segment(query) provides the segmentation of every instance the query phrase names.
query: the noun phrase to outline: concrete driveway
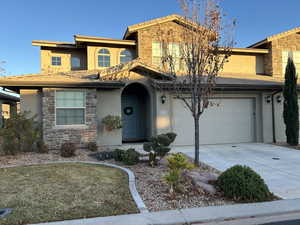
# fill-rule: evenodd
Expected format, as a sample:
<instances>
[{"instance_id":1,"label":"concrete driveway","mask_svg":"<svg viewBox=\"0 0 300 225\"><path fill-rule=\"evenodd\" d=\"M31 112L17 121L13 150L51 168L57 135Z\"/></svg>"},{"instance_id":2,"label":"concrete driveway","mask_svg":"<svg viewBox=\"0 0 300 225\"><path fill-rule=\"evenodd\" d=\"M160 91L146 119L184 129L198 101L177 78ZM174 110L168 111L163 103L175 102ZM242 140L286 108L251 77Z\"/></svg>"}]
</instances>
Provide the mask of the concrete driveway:
<instances>
[{"instance_id":1,"label":"concrete driveway","mask_svg":"<svg viewBox=\"0 0 300 225\"><path fill-rule=\"evenodd\" d=\"M223 171L232 166L237 164L249 166L262 176L272 192L276 195L284 199L300 198L300 151L268 144L256 143L247 143L243 144L234 144L212 145L205 145L200 147L200 160L209 165L221 171ZM183 147L174 147L173 149L178 152L182 152L194 158L194 148L191 146L187 146Z\"/></svg>"}]
</instances>

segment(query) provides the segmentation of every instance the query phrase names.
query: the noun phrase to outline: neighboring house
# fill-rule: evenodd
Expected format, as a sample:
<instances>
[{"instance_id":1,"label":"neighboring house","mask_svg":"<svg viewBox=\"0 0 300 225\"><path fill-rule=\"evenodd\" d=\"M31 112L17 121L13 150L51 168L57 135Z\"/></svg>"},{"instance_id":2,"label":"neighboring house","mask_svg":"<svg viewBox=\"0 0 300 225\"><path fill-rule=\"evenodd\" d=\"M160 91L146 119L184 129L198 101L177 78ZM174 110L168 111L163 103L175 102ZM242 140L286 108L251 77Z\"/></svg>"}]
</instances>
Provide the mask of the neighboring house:
<instances>
[{"instance_id":1,"label":"neighboring house","mask_svg":"<svg viewBox=\"0 0 300 225\"><path fill-rule=\"evenodd\" d=\"M160 92L154 89L149 77L156 78L158 82L164 76L158 68L161 56L160 45L155 38L155 30L159 24L161 29L181 29L182 23L182 17L175 15L148 21L128 27L122 39L110 39L106 38L74 35L74 43L43 41L32 41L33 45L41 47L41 73L1 78L0 85L21 94L21 111L30 111L38 116L38 120L42 122L44 139L51 149L58 149L63 142L71 141L85 147L87 142L96 141L101 146L117 146L125 142L138 142L143 141L156 134L164 132L172 131L178 134L175 145L192 145L194 141L193 122L191 115L182 102L166 92ZM211 144L249 142L262 142L285 141L284 126L282 118L283 100L281 92L284 78L284 68L286 64L288 53L293 56L298 71L300 71L300 27L296 29L272 36L247 48L234 48L231 56L217 80L216 95L213 100L214 106L208 108L200 120L200 144ZM122 116L123 128L118 130L108 131L102 125L102 119L109 114ZM130 77L125 81L117 81L114 77Z\"/></svg>"}]
</instances>

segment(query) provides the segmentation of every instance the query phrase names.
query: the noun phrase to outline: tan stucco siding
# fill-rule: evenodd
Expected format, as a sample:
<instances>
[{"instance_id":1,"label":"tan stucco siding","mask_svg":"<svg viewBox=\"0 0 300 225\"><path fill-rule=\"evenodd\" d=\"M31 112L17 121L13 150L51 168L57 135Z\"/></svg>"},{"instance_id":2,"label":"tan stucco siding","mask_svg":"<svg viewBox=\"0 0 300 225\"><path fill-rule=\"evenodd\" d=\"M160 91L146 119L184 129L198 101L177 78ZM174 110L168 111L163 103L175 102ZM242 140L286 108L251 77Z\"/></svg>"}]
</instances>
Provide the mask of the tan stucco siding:
<instances>
[{"instance_id":1,"label":"tan stucco siding","mask_svg":"<svg viewBox=\"0 0 300 225\"><path fill-rule=\"evenodd\" d=\"M222 72L230 74L230 73L234 73L255 74L264 74L264 61L263 56L259 55L241 54L233 54L229 59L229 61L225 64L223 69Z\"/></svg>"},{"instance_id":2,"label":"tan stucco siding","mask_svg":"<svg viewBox=\"0 0 300 225\"><path fill-rule=\"evenodd\" d=\"M20 92L20 111L23 112L28 112L30 113L29 116L38 116L35 118L39 121L42 121L42 95L41 91L37 90L29 90L21 89Z\"/></svg>"},{"instance_id":3,"label":"tan stucco siding","mask_svg":"<svg viewBox=\"0 0 300 225\"><path fill-rule=\"evenodd\" d=\"M102 119L108 115L121 116L121 90L117 89L119 90L101 90L97 91L97 104L96 108L97 114L97 128L98 136L97 141L99 146L117 146L122 144L122 129L119 129L111 131L107 131L103 125L102 123Z\"/></svg>"},{"instance_id":4,"label":"tan stucco siding","mask_svg":"<svg viewBox=\"0 0 300 225\"><path fill-rule=\"evenodd\" d=\"M81 70L87 69L86 49L70 49L42 48L40 53L41 55L41 72L44 73L64 72L71 71L71 57L74 56L80 58L81 66L79 69L83 69ZM61 57L61 65L59 66L53 66L51 62L51 58L52 56L56 56Z\"/></svg>"},{"instance_id":5,"label":"tan stucco siding","mask_svg":"<svg viewBox=\"0 0 300 225\"><path fill-rule=\"evenodd\" d=\"M136 59L136 53L135 48L131 47L125 47L127 48L121 47L117 47L99 46L87 46L87 55L88 63L87 68L88 70L101 69L106 69L98 66L98 51L103 48L109 50L110 54L110 66L114 66L120 64L120 53L124 50L126 49L130 51L134 59L135 57Z\"/></svg>"}]
</instances>

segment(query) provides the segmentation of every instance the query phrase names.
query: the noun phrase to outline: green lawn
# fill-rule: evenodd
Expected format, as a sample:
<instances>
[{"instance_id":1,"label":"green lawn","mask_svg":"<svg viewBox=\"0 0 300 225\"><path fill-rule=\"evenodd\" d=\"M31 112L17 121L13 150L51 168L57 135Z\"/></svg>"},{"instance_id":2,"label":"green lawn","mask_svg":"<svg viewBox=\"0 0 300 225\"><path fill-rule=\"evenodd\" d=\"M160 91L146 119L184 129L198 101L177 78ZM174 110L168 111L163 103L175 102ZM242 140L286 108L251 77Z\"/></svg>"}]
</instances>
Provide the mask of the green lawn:
<instances>
[{"instance_id":1,"label":"green lawn","mask_svg":"<svg viewBox=\"0 0 300 225\"><path fill-rule=\"evenodd\" d=\"M0 169L0 208L13 208L13 212L6 217L0 219L0 225L15 225L53 221L65 220L83 218L115 215L133 213L139 212L134 202L131 197L128 185L128 178L126 173L118 169L104 166L93 165L78 163L64 163L62 164L53 164L33 166L24 166L4 169Z\"/></svg>"}]
</instances>

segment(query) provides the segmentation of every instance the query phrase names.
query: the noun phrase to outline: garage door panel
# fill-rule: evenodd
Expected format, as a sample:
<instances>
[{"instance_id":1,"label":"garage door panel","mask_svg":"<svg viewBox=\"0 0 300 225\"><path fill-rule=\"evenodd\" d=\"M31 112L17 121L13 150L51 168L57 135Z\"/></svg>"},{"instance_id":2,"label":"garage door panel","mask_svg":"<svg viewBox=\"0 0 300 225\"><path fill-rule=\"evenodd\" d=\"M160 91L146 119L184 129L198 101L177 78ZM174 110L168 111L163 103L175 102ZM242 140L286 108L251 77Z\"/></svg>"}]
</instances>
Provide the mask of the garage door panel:
<instances>
[{"instance_id":1,"label":"garage door panel","mask_svg":"<svg viewBox=\"0 0 300 225\"><path fill-rule=\"evenodd\" d=\"M203 114L200 118L200 144L234 143L243 142L251 142L255 141L254 135L255 121L254 117L255 103L255 98L221 98L212 100L212 104ZM194 143L194 122L190 112L181 100L177 99L173 99L173 129L178 135L174 144L181 145L190 145Z\"/></svg>"}]
</instances>

